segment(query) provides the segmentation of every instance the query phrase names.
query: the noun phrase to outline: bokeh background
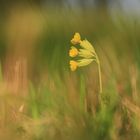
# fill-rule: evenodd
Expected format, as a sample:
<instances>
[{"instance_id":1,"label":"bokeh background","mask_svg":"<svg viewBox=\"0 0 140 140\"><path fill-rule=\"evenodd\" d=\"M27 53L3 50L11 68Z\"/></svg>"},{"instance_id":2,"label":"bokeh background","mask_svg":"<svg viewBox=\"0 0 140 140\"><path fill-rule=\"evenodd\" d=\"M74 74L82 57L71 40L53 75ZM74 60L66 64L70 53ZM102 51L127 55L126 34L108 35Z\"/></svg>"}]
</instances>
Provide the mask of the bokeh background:
<instances>
[{"instance_id":1,"label":"bokeh background","mask_svg":"<svg viewBox=\"0 0 140 140\"><path fill-rule=\"evenodd\" d=\"M140 134L140 89L139 85L140 71L140 0L23 0L1 0L0 3L0 90L0 139L5 140L10 140L11 136L15 140L21 139L34 140L100 140L139 140ZM82 38L90 41L93 45L100 59L102 76L103 90L100 101L99 92L99 84L98 71L96 63L92 63L86 67L78 68L76 72L71 72L69 66L70 57L69 56L69 50L72 45L70 42L75 32L79 32Z\"/></svg>"}]
</instances>

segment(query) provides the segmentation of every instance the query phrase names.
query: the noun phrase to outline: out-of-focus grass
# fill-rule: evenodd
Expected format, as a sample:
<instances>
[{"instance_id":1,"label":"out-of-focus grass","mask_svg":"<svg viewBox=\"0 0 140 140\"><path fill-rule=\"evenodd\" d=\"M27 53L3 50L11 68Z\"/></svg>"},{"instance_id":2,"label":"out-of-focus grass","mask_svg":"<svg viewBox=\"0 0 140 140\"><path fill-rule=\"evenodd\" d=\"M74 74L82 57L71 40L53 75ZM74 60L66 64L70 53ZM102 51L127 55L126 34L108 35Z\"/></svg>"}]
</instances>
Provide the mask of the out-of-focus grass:
<instances>
[{"instance_id":1,"label":"out-of-focus grass","mask_svg":"<svg viewBox=\"0 0 140 140\"><path fill-rule=\"evenodd\" d=\"M18 91L18 95L12 94L12 91L8 90L4 78L4 71L2 71L0 85L0 139L7 140L11 139L11 137L15 140L21 139L34 140L57 140L98 140L102 139L107 140L130 140L128 139L138 140L140 132L139 124L140 119L139 96L138 94L140 90L138 86L139 82L140 50L139 51L140 41L140 28L139 19L125 19L123 16L117 17L115 22L109 16L99 13L99 15L93 11L87 11L79 13L64 11L48 11L41 15L44 20L43 32L38 42L34 45L28 61L29 72L28 83L28 91L26 96L22 96L22 88ZM83 38L88 38L89 41L93 43L97 53L98 53L101 63L103 82L103 91L102 95L103 107L99 108L98 97L99 89L97 67L95 63L94 63L86 68L80 69L74 73L69 71L69 60L68 51L71 45L70 40L75 32L80 32ZM4 50L7 43L6 36L3 40L4 32L0 40L0 50ZM5 51L1 51L2 63L3 67L6 57L6 52L3 58L2 56Z\"/></svg>"}]
</instances>

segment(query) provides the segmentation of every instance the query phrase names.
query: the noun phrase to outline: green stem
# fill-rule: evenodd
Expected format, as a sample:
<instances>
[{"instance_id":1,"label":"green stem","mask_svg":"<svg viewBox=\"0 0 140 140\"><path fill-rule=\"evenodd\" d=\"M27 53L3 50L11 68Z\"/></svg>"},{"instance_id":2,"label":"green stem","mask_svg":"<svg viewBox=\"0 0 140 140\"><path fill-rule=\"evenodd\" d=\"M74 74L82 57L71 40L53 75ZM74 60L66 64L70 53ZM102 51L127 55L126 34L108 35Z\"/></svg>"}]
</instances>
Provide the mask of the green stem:
<instances>
[{"instance_id":1,"label":"green stem","mask_svg":"<svg viewBox=\"0 0 140 140\"><path fill-rule=\"evenodd\" d=\"M96 60L98 67L99 79L99 81L100 93L102 93L102 80L101 71L101 67L99 59L96 53Z\"/></svg>"},{"instance_id":2,"label":"green stem","mask_svg":"<svg viewBox=\"0 0 140 140\"><path fill-rule=\"evenodd\" d=\"M101 106L101 109L103 105L102 102L101 96L102 90L102 82L101 71L101 67L99 59L97 55L96 54L96 59L98 67L99 79L99 86L100 90L99 95L99 102Z\"/></svg>"}]
</instances>

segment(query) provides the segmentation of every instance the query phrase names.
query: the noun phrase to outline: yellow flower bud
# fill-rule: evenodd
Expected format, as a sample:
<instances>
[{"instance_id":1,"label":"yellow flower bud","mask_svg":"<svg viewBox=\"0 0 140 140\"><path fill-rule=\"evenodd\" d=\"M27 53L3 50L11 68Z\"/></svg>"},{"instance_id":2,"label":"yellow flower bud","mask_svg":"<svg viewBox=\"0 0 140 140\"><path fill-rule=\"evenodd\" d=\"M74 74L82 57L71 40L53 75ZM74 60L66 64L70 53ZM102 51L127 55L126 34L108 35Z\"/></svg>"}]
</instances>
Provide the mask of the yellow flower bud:
<instances>
[{"instance_id":1,"label":"yellow flower bud","mask_svg":"<svg viewBox=\"0 0 140 140\"><path fill-rule=\"evenodd\" d=\"M75 33L75 34L72 40L71 39L71 43L75 45L80 43L81 41L81 37L79 33Z\"/></svg>"},{"instance_id":2,"label":"yellow flower bud","mask_svg":"<svg viewBox=\"0 0 140 140\"><path fill-rule=\"evenodd\" d=\"M79 64L75 61L71 60L70 63L70 67L71 71L75 71L77 69L78 65Z\"/></svg>"},{"instance_id":3,"label":"yellow flower bud","mask_svg":"<svg viewBox=\"0 0 140 140\"><path fill-rule=\"evenodd\" d=\"M74 57L78 55L79 52L78 52L77 48L73 47L72 46L69 52L69 56L72 57Z\"/></svg>"}]
</instances>

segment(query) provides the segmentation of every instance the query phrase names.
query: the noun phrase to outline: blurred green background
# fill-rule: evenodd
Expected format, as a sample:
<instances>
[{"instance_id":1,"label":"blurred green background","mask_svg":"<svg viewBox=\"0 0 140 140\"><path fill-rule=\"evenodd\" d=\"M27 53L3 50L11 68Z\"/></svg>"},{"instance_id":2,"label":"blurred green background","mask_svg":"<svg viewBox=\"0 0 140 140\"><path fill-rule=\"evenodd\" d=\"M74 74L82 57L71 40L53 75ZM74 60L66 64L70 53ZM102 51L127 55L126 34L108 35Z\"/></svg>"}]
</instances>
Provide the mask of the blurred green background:
<instances>
[{"instance_id":1,"label":"blurred green background","mask_svg":"<svg viewBox=\"0 0 140 140\"><path fill-rule=\"evenodd\" d=\"M128 0L119 1L107 0L52 0L16 0L12 1L8 0L0 0L0 60L1 64L0 77L0 140L10 140L11 136L15 140L21 139L34 140L125 140L139 140L140 134L140 110L139 81L140 61L140 19L139 15L140 3L136 0L132 1ZM69 66L70 57L69 56L69 50L72 45L70 42L75 32L80 32L82 39L86 39L92 43L99 57L101 64L103 91L101 95L101 101L99 95L99 89L98 72L96 63L92 63L86 67L78 68L76 72L71 72Z\"/></svg>"}]
</instances>

